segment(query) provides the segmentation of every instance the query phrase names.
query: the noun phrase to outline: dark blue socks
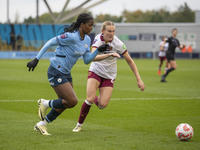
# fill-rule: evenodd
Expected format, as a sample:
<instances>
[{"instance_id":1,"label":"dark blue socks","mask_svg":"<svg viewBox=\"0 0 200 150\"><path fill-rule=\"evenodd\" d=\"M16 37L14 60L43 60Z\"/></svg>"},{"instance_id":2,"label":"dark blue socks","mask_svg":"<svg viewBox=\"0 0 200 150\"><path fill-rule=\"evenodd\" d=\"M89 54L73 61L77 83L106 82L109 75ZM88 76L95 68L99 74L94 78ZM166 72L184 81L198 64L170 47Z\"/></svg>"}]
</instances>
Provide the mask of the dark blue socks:
<instances>
[{"instance_id":1,"label":"dark blue socks","mask_svg":"<svg viewBox=\"0 0 200 150\"><path fill-rule=\"evenodd\" d=\"M54 109L52 108L50 112L45 116L45 120L49 123L56 119L60 114L61 113L59 113Z\"/></svg>"},{"instance_id":2,"label":"dark blue socks","mask_svg":"<svg viewBox=\"0 0 200 150\"><path fill-rule=\"evenodd\" d=\"M62 98L60 98L56 100L50 100L49 102L49 106L52 108L65 109L66 109L62 103Z\"/></svg>"}]
</instances>

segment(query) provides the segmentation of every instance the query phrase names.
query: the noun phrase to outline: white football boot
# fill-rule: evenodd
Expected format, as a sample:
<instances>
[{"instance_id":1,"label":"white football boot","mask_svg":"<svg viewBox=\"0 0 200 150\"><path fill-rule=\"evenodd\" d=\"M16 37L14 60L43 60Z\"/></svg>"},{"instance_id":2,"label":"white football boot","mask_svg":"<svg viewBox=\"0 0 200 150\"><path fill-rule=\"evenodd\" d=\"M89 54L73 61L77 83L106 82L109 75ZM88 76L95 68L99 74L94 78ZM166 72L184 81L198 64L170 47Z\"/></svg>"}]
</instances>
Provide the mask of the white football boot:
<instances>
[{"instance_id":1,"label":"white football boot","mask_svg":"<svg viewBox=\"0 0 200 150\"><path fill-rule=\"evenodd\" d=\"M37 123L34 127L34 130L38 132L43 135L52 135L48 133L47 130L46 126L38 126Z\"/></svg>"},{"instance_id":2,"label":"white football boot","mask_svg":"<svg viewBox=\"0 0 200 150\"><path fill-rule=\"evenodd\" d=\"M47 112L48 107L45 107L43 104L43 103L45 100L46 99L42 99L42 98L38 100L39 109L38 110L38 115L41 121L43 121L46 115L46 110Z\"/></svg>"},{"instance_id":3,"label":"white football boot","mask_svg":"<svg viewBox=\"0 0 200 150\"><path fill-rule=\"evenodd\" d=\"M74 132L78 132L82 129L82 125L78 124L76 126L72 131Z\"/></svg>"}]
</instances>

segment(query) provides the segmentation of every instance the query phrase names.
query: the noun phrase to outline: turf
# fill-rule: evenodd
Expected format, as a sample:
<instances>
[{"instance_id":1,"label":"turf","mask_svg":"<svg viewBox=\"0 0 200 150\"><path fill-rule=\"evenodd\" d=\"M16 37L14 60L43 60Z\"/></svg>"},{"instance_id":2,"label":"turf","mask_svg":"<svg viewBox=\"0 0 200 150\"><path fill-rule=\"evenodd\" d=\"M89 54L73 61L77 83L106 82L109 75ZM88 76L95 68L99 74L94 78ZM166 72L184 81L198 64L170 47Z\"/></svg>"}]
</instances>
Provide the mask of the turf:
<instances>
[{"instance_id":1,"label":"turf","mask_svg":"<svg viewBox=\"0 0 200 150\"><path fill-rule=\"evenodd\" d=\"M26 63L30 60L0 60L0 148L2 150L35 150L46 149L51 150L55 149L60 150L66 149L73 150L119 150L124 149L129 150L172 150L185 149L195 150L199 149L200 143L200 130L199 132L200 123L200 60L177 60L178 67L176 71L172 72L167 79L168 83L161 83L160 78L157 74L158 64L158 60L137 59L135 60L142 78L146 86L145 92L141 92L137 87L137 84L134 76L127 64L125 60L118 60L118 75L114 87L112 98L106 109L100 110L94 105L91 109L81 132L73 134L72 130L75 126L77 121L82 103L86 96L86 84L88 65L84 65L82 60L78 61L72 71L74 86L79 102L76 107L67 110L55 121L48 125L48 131L53 135L49 136L43 136L33 131L33 127L39 120L37 114L37 99L42 97L46 99L55 99L56 95L49 85L46 74L49 64L49 60L41 60L34 72L27 72ZM177 125L184 122L188 123L194 128L194 136L190 141L184 142L179 141L175 135L175 129Z\"/></svg>"}]
</instances>

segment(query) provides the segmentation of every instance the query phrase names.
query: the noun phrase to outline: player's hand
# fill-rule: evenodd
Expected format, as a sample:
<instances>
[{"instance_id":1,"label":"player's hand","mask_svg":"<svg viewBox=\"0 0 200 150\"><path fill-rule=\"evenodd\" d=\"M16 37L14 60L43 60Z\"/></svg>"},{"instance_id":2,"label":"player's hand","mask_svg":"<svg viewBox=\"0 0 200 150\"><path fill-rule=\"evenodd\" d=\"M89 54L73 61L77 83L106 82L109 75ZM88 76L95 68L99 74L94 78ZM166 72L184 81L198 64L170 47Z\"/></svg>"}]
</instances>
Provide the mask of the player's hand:
<instances>
[{"instance_id":1,"label":"player's hand","mask_svg":"<svg viewBox=\"0 0 200 150\"><path fill-rule=\"evenodd\" d=\"M164 47L162 46L160 46L160 50L163 51L164 51Z\"/></svg>"},{"instance_id":2,"label":"player's hand","mask_svg":"<svg viewBox=\"0 0 200 150\"><path fill-rule=\"evenodd\" d=\"M32 72L37 65L39 61L36 57L35 59L34 59L27 63L27 67L29 68L29 72L32 68Z\"/></svg>"},{"instance_id":3,"label":"player's hand","mask_svg":"<svg viewBox=\"0 0 200 150\"><path fill-rule=\"evenodd\" d=\"M137 87L141 89L141 91L144 91L145 87L145 86L142 80L138 80L137 85L139 86Z\"/></svg>"},{"instance_id":4,"label":"player's hand","mask_svg":"<svg viewBox=\"0 0 200 150\"><path fill-rule=\"evenodd\" d=\"M182 49L185 48L186 45L184 44L182 44Z\"/></svg>"},{"instance_id":5,"label":"player's hand","mask_svg":"<svg viewBox=\"0 0 200 150\"><path fill-rule=\"evenodd\" d=\"M105 45L101 45L101 46L97 48L99 52L109 51L110 50L110 46L107 44L103 44Z\"/></svg>"},{"instance_id":6,"label":"player's hand","mask_svg":"<svg viewBox=\"0 0 200 150\"><path fill-rule=\"evenodd\" d=\"M121 58L121 56L117 53L110 53L110 56Z\"/></svg>"}]
</instances>

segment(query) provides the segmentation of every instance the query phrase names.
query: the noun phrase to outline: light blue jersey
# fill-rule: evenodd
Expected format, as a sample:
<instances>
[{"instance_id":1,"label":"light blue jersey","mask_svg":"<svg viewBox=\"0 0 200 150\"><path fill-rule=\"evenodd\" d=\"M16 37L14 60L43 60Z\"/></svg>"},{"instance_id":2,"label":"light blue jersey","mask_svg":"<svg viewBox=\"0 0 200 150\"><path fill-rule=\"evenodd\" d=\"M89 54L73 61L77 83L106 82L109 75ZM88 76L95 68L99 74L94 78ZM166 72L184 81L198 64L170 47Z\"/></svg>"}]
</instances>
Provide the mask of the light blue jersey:
<instances>
[{"instance_id":1,"label":"light blue jersey","mask_svg":"<svg viewBox=\"0 0 200 150\"><path fill-rule=\"evenodd\" d=\"M59 45L57 47L55 51L54 56L53 58L50 58L51 65L55 68L56 68L61 72L65 74L66 74L70 73L72 68L79 58L85 54L86 52L90 52L90 46L91 40L89 36L87 35L85 35L85 37L82 41L81 38L79 31L76 32L72 33L70 33L68 32L62 35L58 36L57 37L56 39Z\"/></svg>"},{"instance_id":2,"label":"light blue jersey","mask_svg":"<svg viewBox=\"0 0 200 150\"><path fill-rule=\"evenodd\" d=\"M88 35L85 35L84 39L82 41L79 30L76 30L78 31L72 33L68 32L64 33L64 34L51 39L45 44L37 55L36 58L39 60L46 51L52 46L57 46L56 51L55 49L54 57L50 58L51 65L55 68L59 70L61 72L65 74L69 74L70 73L72 68L79 58L82 56L85 64L89 64L96 56L99 52L97 48L93 53L91 53L90 48L91 39L90 38Z\"/></svg>"}]
</instances>

